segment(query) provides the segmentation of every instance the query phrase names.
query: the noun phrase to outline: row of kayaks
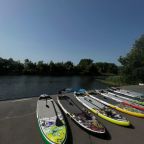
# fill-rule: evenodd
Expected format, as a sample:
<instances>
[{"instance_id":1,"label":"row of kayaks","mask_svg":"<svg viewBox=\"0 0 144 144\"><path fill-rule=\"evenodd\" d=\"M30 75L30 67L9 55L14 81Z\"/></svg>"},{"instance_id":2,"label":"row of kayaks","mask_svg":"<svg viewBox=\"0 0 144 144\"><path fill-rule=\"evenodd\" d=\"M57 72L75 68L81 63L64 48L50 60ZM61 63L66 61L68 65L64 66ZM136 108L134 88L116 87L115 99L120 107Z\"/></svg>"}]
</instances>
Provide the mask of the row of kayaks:
<instances>
[{"instance_id":1,"label":"row of kayaks","mask_svg":"<svg viewBox=\"0 0 144 144\"><path fill-rule=\"evenodd\" d=\"M110 88L112 89L102 90L93 90L87 91L83 89L79 89L79 90L73 92L74 98L66 94L69 92L71 92L71 90L64 90L60 92L57 98L57 102L59 106L59 108L57 105L51 97L47 95L41 95L37 103L37 113L36 111L39 129L42 137L46 144L64 144L67 138L67 128L65 120L61 111L61 110L68 116L76 123L84 129L91 132L100 134L104 134L106 132L105 128L102 123L98 121L97 116L106 120L112 123L123 126L129 126L131 125L130 121L119 113L118 111L131 115L144 118L144 107L133 100L133 98L140 98L140 99L142 103L142 96L138 95L135 95L138 93L131 93L127 91L121 90L114 88ZM117 91L122 91L118 94ZM76 97L77 101L74 100Z\"/></svg>"},{"instance_id":2,"label":"row of kayaks","mask_svg":"<svg viewBox=\"0 0 144 144\"><path fill-rule=\"evenodd\" d=\"M117 88L110 88L106 90L108 91L108 92L116 97L120 98L126 101L130 101L132 103L144 106L144 95L140 93L133 92Z\"/></svg>"},{"instance_id":3,"label":"row of kayaks","mask_svg":"<svg viewBox=\"0 0 144 144\"><path fill-rule=\"evenodd\" d=\"M126 101L124 101L121 99L115 98L115 96L110 94L110 93L102 91L103 92L98 92L92 95L89 95L92 97L97 100L98 100L102 103L106 103L104 104L106 105L121 112L134 116L138 117L142 117L143 119L144 115L144 111L139 109L140 108L144 108L141 106L139 106L131 103ZM137 108L135 107L137 106Z\"/></svg>"}]
</instances>

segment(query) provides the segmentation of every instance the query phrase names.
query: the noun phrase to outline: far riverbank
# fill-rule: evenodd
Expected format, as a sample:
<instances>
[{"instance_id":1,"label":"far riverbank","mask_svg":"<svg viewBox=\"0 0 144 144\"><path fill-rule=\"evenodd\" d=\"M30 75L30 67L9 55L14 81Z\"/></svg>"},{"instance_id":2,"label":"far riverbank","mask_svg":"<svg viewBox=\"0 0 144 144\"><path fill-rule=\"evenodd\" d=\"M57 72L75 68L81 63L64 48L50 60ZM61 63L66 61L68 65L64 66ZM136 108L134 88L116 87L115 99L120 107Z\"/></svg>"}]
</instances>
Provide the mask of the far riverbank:
<instances>
[{"instance_id":1,"label":"far riverbank","mask_svg":"<svg viewBox=\"0 0 144 144\"><path fill-rule=\"evenodd\" d=\"M102 76L96 77L96 80L100 82L109 86L119 86L130 85L124 82L122 77L118 75L111 75L109 76Z\"/></svg>"}]
</instances>

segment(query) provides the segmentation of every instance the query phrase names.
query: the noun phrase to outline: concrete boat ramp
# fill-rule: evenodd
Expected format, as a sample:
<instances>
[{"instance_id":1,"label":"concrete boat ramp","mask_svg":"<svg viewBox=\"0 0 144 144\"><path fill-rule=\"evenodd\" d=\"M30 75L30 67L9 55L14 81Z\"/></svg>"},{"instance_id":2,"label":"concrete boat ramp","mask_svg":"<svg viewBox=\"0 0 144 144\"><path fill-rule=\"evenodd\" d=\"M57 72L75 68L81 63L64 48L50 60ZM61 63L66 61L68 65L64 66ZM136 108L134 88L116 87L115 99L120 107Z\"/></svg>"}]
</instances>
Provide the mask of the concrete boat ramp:
<instances>
[{"instance_id":1,"label":"concrete boat ramp","mask_svg":"<svg viewBox=\"0 0 144 144\"><path fill-rule=\"evenodd\" d=\"M8 101L1 101L0 104L0 144L8 144L12 143L13 144L44 144L44 143L41 138L37 128L36 113L36 109L37 99L39 99L35 97L35 98L24 99ZM66 117L68 126L68 137L67 144L135 144L140 143L140 144L144 142L144 119L133 117L126 114L122 114L130 120L133 126L129 128L118 126L102 119L98 118L103 124L106 128L108 132L107 134L102 136L96 135L89 133L78 126L73 122L70 118ZM81 104L76 101L72 94L68 94L79 106L83 106ZM55 101L57 96L58 95L53 95L52 97Z\"/></svg>"}]
</instances>

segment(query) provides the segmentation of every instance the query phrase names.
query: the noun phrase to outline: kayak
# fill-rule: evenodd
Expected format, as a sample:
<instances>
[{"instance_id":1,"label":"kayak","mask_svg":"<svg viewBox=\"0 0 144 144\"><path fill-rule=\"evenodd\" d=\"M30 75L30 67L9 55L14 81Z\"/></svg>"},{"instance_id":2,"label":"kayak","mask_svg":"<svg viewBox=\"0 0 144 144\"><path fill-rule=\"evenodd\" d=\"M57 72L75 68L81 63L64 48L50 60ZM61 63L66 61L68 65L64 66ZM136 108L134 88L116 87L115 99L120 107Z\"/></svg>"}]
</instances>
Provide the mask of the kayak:
<instances>
[{"instance_id":1,"label":"kayak","mask_svg":"<svg viewBox=\"0 0 144 144\"><path fill-rule=\"evenodd\" d=\"M102 90L96 90L96 92L90 93L89 93L91 97L102 102L103 103L104 103L108 106L124 113L134 116L138 117L142 117L143 119L144 115L144 111L142 111L140 110L127 105L121 102L119 102L115 100L112 98L111 97L111 96L104 91Z\"/></svg>"},{"instance_id":2,"label":"kayak","mask_svg":"<svg viewBox=\"0 0 144 144\"><path fill-rule=\"evenodd\" d=\"M129 126L130 124L130 122L124 117L111 108L107 106L99 101L95 100L85 93L74 92L74 95L79 102L81 103L87 108L95 114L104 119L112 123L119 125L125 126Z\"/></svg>"},{"instance_id":3,"label":"kayak","mask_svg":"<svg viewBox=\"0 0 144 144\"><path fill-rule=\"evenodd\" d=\"M109 94L111 98L114 97L119 100L121 100L121 102L127 105L140 110L144 111L144 107L142 105L135 103L136 102L129 98L126 98L117 94L116 94L110 90L107 90L107 94Z\"/></svg>"},{"instance_id":4,"label":"kayak","mask_svg":"<svg viewBox=\"0 0 144 144\"><path fill-rule=\"evenodd\" d=\"M140 105L144 106L144 98L143 97L139 97L133 96L135 97L130 97L124 94L120 93L118 93L112 89L108 89L108 91L115 94L115 95L120 97L126 100L130 101L139 105Z\"/></svg>"},{"instance_id":5,"label":"kayak","mask_svg":"<svg viewBox=\"0 0 144 144\"><path fill-rule=\"evenodd\" d=\"M64 95L62 96L58 96L57 99L59 105L66 115L67 115L75 122L80 126L86 130L91 132L101 134L105 133L105 129L101 123L97 120L95 116L86 109L83 109L78 106L70 97Z\"/></svg>"},{"instance_id":6,"label":"kayak","mask_svg":"<svg viewBox=\"0 0 144 144\"><path fill-rule=\"evenodd\" d=\"M144 111L144 107L142 107L142 106L131 103L130 103L126 101L122 102L123 104L128 105L134 108L138 109L142 111Z\"/></svg>"},{"instance_id":7,"label":"kayak","mask_svg":"<svg viewBox=\"0 0 144 144\"><path fill-rule=\"evenodd\" d=\"M144 96L142 93L140 93L132 91L119 88L112 87L111 90L112 90L117 93L120 94L121 94L131 97L136 98L134 97L140 98Z\"/></svg>"},{"instance_id":8,"label":"kayak","mask_svg":"<svg viewBox=\"0 0 144 144\"><path fill-rule=\"evenodd\" d=\"M64 144L67 138L67 130L65 122L62 114L59 108L52 98L49 96L45 94L44 94L40 96L38 101L37 104L37 108L36 113L38 125L40 133L43 139L46 144Z\"/></svg>"}]
</instances>

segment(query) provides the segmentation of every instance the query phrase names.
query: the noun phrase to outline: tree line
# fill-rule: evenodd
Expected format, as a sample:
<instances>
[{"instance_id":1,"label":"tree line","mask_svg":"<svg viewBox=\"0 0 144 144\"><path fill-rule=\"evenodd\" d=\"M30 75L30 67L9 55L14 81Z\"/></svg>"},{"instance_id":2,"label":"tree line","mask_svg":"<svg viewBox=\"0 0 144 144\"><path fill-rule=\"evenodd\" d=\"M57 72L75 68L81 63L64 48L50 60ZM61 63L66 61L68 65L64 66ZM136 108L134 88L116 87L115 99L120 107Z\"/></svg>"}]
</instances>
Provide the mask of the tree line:
<instances>
[{"instance_id":1,"label":"tree line","mask_svg":"<svg viewBox=\"0 0 144 144\"><path fill-rule=\"evenodd\" d=\"M91 59L81 59L79 63L76 65L74 65L74 63L70 61L64 62L59 62L53 63L55 62L51 61L48 63L46 63L42 61L37 62L32 62L31 60L27 59L25 59L23 63L19 61L16 61L11 58L7 59L0 58L0 75L43 75L58 76L62 76L81 75L88 75L97 76L107 74L117 74L118 72L118 66L112 63L101 62L93 63L95 62Z\"/></svg>"},{"instance_id":2,"label":"tree line","mask_svg":"<svg viewBox=\"0 0 144 144\"><path fill-rule=\"evenodd\" d=\"M96 63L91 59L81 59L79 63L75 66L74 63L70 61L64 62L59 62L53 63L55 62L51 61L48 63L46 63L42 61L37 62L33 62L29 59L25 59L23 63L19 61L16 61L11 58L7 59L0 58L0 75L40 75L61 76L82 75L100 76L98 75L111 75L109 74L119 75L122 81L125 83L135 84L136 83L143 82L144 84L144 36L143 34L140 38L135 41L130 51L127 55L123 56L120 56L118 60L121 64L119 67L113 63L101 62L96 62Z\"/></svg>"}]
</instances>

